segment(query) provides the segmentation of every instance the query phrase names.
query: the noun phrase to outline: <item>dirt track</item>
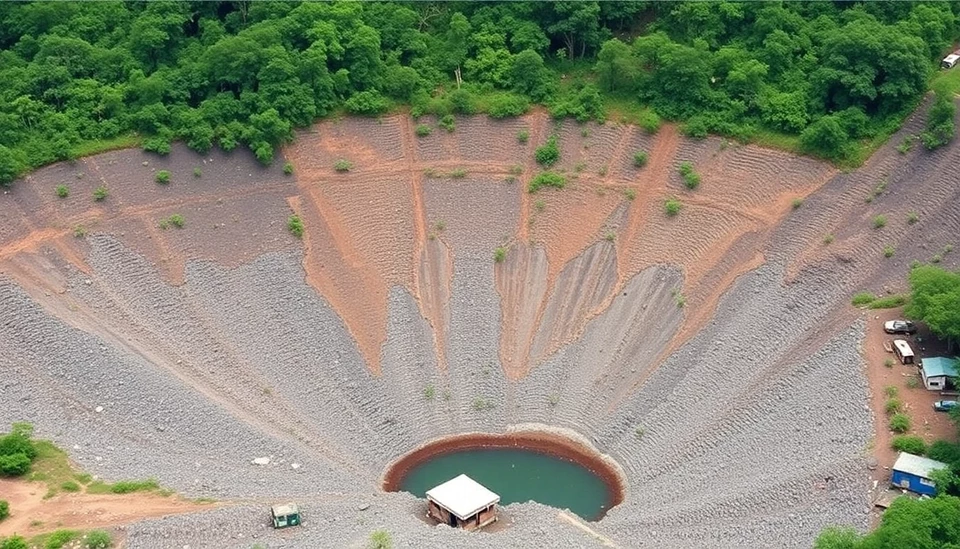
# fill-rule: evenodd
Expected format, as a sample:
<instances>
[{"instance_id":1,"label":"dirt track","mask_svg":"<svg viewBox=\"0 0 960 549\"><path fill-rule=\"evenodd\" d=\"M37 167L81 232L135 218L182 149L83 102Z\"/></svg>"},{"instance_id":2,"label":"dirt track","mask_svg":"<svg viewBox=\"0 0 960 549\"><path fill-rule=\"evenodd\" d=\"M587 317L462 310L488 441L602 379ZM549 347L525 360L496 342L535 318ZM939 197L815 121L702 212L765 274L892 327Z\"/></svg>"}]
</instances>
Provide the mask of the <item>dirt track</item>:
<instances>
[{"instance_id":1,"label":"dirt track","mask_svg":"<svg viewBox=\"0 0 960 549\"><path fill-rule=\"evenodd\" d=\"M178 146L168 159L126 150L43 168L0 197L0 368L13 373L3 385L0 421L29 420L90 470L108 478L151 477L189 495L223 498L301 498L316 518L344 512L358 521L313 521L294 539L297 546L322 547L331 538L359 544L371 528L363 512L338 509L335 498L372 501L399 539L425 546L474 543L406 519L416 503L404 495L374 493L384 465L437 436L479 431L502 432L512 424L536 422L574 429L621 463L628 476L627 498L593 528L625 547L640 535L654 547L804 547L825 524L867 525L868 474L861 463L873 431L859 346L863 325L848 299L856 290L901 290L910 260L927 260L960 234L960 191L955 184L960 147L898 155L896 135L862 170L842 175L823 163L714 138L691 142L669 125L652 137L630 126L554 123L539 112L508 122L459 118L456 131L417 138L406 118L329 120L302 134L285 153L295 166L294 176L258 167L246 153L195 155ZM234 521L235 531L270 536L255 508L238 507L131 529L131 547L152 547L165 531L178 541L228 547L240 542L194 532L210 521ZM536 172L533 150L554 131L559 135L568 188L526 194L526 183ZM566 524L542 534L520 522L508 543L590 544L594 538ZM685 190L677 168L688 160L703 178L696 191ZM307 227L302 242L286 232L286 218L295 210ZM532 504L511 512L535 525L548 511ZM663 215L663 199L676 195L685 206L675 219ZM186 227L159 229L162 218L183 214ZM152 179L156 169L170 169L173 181L164 187ZM95 203L90 193L102 183L111 189L107 200ZM650 152L645 168L631 164L637 150ZM333 171L340 158L354 163L348 174ZM71 197L59 200L52 190L64 181ZM873 230L870 220L882 212L888 226ZM923 118L917 114L903 132L916 132ZM532 135L524 146L514 136L523 127ZM260 456L272 456L269 466L250 465ZM918 211L919 223L907 225L907 211ZM494 249L503 246L506 259L495 264ZM943 256L943 265L957 267L954 253ZM885 192L865 201L883 179ZM882 257L886 245L897 247L893 258ZM508 181L516 165L524 170L515 182Z\"/></svg>"}]
</instances>

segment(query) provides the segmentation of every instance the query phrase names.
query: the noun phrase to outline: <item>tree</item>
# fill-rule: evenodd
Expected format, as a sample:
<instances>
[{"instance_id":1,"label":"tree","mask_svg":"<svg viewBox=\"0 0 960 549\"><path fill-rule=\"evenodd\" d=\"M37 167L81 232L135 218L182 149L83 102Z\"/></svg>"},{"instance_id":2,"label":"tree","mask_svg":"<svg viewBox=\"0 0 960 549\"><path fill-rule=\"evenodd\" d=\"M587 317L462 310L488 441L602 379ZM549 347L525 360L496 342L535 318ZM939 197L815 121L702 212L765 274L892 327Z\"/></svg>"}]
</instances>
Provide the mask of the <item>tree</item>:
<instances>
[{"instance_id":1,"label":"tree","mask_svg":"<svg viewBox=\"0 0 960 549\"><path fill-rule=\"evenodd\" d=\"M0 186L8 186L25 171L27 164L26 157L20 150L10 149L0 144Z\"/></svg>"},{"instance_id":2,"label":"tree","mask_svg":"<svg viewBox=\"0 0 960 549\"><path fill-rule=\"evenodd\" d=\"M841 158L846 152L849 142L849 136L844 130L836 116L831 115L822 117L808 127L801 133L800 140L805 150L819 154L825 157L834 159Z\"/></svg>"},{"instance_id":3,"label":"tree","mask_svg":"<svg viewBox=\"0 0 960 549\"><path fill-rule=\"evenodd\" d=\"M952 98L953 92L948 89L936 89L933 103L928 111L925 131L921 133L921 141L927 149L932 150L945 145L951 141L955 133L955 127L954 118L957 110Z\"/></svg>"},{"instance_id":4,"label":"tree","mask_svg":"<svg viewBox=\"0 0 960 549\"><path fill-rule=\"evenodd\" d=\"M462 84L461 67L467 57L468 50L467 48L468 40L471 30L470 24L466 17L461 13L457 12L451 16L448 28L442 48L443 63L447 70L453 72L458 90Z\"/></svg>"},{"instance_id":5,"label":"tree","mask_svg":"<svg viewBox=\"0 0 960 549\"><path fill-rule=\"evenodd\" d=\"M597 56L597 62L595 68L597 72L600 84L606 91L615 91L628 90L635 84L638 68L636 61L633 57L630 47L619 40L613 39L604 42Z\"/></svg>"},{"instance_id":6,"label":"tree","mask_svg":"<svg viewBox=\"0 0 960 549\"><path fill-rule=\"evenodd\" d=\"M547 98L551 93L553 88L552 75L545 66L542 57L533 50L527 49L513 56L510 72L510 79L512 86L516 91L530 96L535 100L541 101Z\"/></svg>"},{"instance_id":7,"label":"tree","mask_svg":"<svg viewBox=\"0 0 960 549\"><path fill-rule=\"evenodd\" d=\"M565 45L568 58L584 57L588 47L594 46L600 42L601 36L599 24L600 7L598 1L584 1L562 0L547 4L553 12L553 22L547 28L548 33L560 36Z\"/></svg>"},{"instance_id":8,"label":"tree","mask_svg":"<svg viewBox=\"0 0 960 549\"><path fill-rule=\"evenodd\" d=\"M921 265L911 270L909 277L911 289L911 299L905 310L905 314L910 318L924 322L937 335L947 339L950 347L960 338L960 274L933 265Z\"/></svg>"}]
</instances>

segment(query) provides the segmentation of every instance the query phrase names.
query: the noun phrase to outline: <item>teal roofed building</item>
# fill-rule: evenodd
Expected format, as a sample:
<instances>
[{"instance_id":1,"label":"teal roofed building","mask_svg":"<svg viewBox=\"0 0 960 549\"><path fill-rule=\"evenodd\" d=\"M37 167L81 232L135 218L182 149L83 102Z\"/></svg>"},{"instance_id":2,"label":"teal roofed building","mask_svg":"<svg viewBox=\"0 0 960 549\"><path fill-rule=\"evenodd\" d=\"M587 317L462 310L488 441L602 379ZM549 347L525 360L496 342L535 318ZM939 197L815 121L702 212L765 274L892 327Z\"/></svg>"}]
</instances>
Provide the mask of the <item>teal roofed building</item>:
<instances>
[{"instance_id":1,"label":"teal roofed building","mask_svg":"<svg viewBox=\"0 0 960 549\"><path fill-rule=\"evenodd\" d=\"M921 374L925 387L929 390L941 390L945 389L949 378L955 378L960 376L957 358L939 357L930 357L922 359Z\"/></svg>"}]
</instances>

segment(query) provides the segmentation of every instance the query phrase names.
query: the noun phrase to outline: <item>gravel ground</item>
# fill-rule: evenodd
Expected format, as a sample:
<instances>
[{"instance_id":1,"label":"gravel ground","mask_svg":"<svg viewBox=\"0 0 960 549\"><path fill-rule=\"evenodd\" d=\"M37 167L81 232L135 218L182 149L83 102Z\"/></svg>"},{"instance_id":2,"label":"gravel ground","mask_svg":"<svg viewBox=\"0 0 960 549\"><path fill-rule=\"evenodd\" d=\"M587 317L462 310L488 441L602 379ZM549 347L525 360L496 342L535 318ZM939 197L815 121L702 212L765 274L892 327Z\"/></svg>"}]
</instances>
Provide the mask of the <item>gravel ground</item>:
<instances>
[{"instance_id":1,"label":"gravel ground","mask_svg":"<svg viewBox=\"0 0 960 549\"><path fill-rule=\"evenodd\" d=\"M599 540L557 517L557 511L534 503L507 507L508 530L474 536L421 522L419 502L407 494L378 494L378 480L388 462L437 436L460 432L505 430L509 425L536 422L566 427L584 435L623 467L629 482L625 502L592 527L622 547L807 547L822 526L839 523L865 528L868 509L866 472L860 460L872 429L858 349L862 325L831 333L817 327L843 289L815 273L789 286L782 285L783 267L769 264L741 278L721 302L714 321L673 355L626 399L617 401L621 370L640 365L660 342L644 346L644 331L672 316L669 290L680 280L678 271L656 266L627 283L628 295L587 325L584 335L518 382L507 382L497 361L500 314L488 245L455 255L448 336L448 369L436 368L430 329L409 292L392 290L382 378L369 374L338 317L304 281L297 254L273 253L234 270L203 262L189 263L183 287L164 285L152 265L108 237L91 238L91 275L71 272L68 296L80 305L68 323L49 314L9 280L0 281L1 310L19 312L0 323L0 364L6 372L2 385L1 421L29 420L88 471L109 479L151 477L186 495L250 503L189 516L147 521L127 527L130 547L362 547L373 529L388 529L399 547L593 547ZM303 528L278 534L266 526L265 507L279 498L302 501L308 520ZM268 466L251 464L256 457L270 457Z\"/></svg>"}]
</instances>

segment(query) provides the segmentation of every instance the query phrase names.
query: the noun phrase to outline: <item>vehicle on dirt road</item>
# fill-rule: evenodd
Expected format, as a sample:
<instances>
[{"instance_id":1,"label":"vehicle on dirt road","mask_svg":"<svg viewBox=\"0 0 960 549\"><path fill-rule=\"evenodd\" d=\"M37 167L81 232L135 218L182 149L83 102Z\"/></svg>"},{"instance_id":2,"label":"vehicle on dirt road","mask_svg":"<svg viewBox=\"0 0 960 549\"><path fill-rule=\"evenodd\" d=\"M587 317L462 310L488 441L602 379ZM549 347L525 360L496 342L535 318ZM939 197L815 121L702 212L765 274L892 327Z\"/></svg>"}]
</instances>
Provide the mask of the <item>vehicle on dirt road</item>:
<instances>
[{"instance_id":1,"label":"vehicle on dirt road","mask_svg":"<svg viewBox=\"0 0 960 549\"><path fill-rule=\"evenodd\" d=\"M935 411L947 412L957 407L958 403L956 400L942 400L934 402L933 406Z\"/></svg>"},{"instance_id":2,"label":"vehicle on dirt road","mask_svg":"<svg viewBox=\"0 0 960 549\"><path fill-rule=\"evenodd\" d=\"M884 331L889 334L914 334L917 330L916 326L913 322L902 320L892 320L884 323Z\"/></svg>"}]
</instances>

